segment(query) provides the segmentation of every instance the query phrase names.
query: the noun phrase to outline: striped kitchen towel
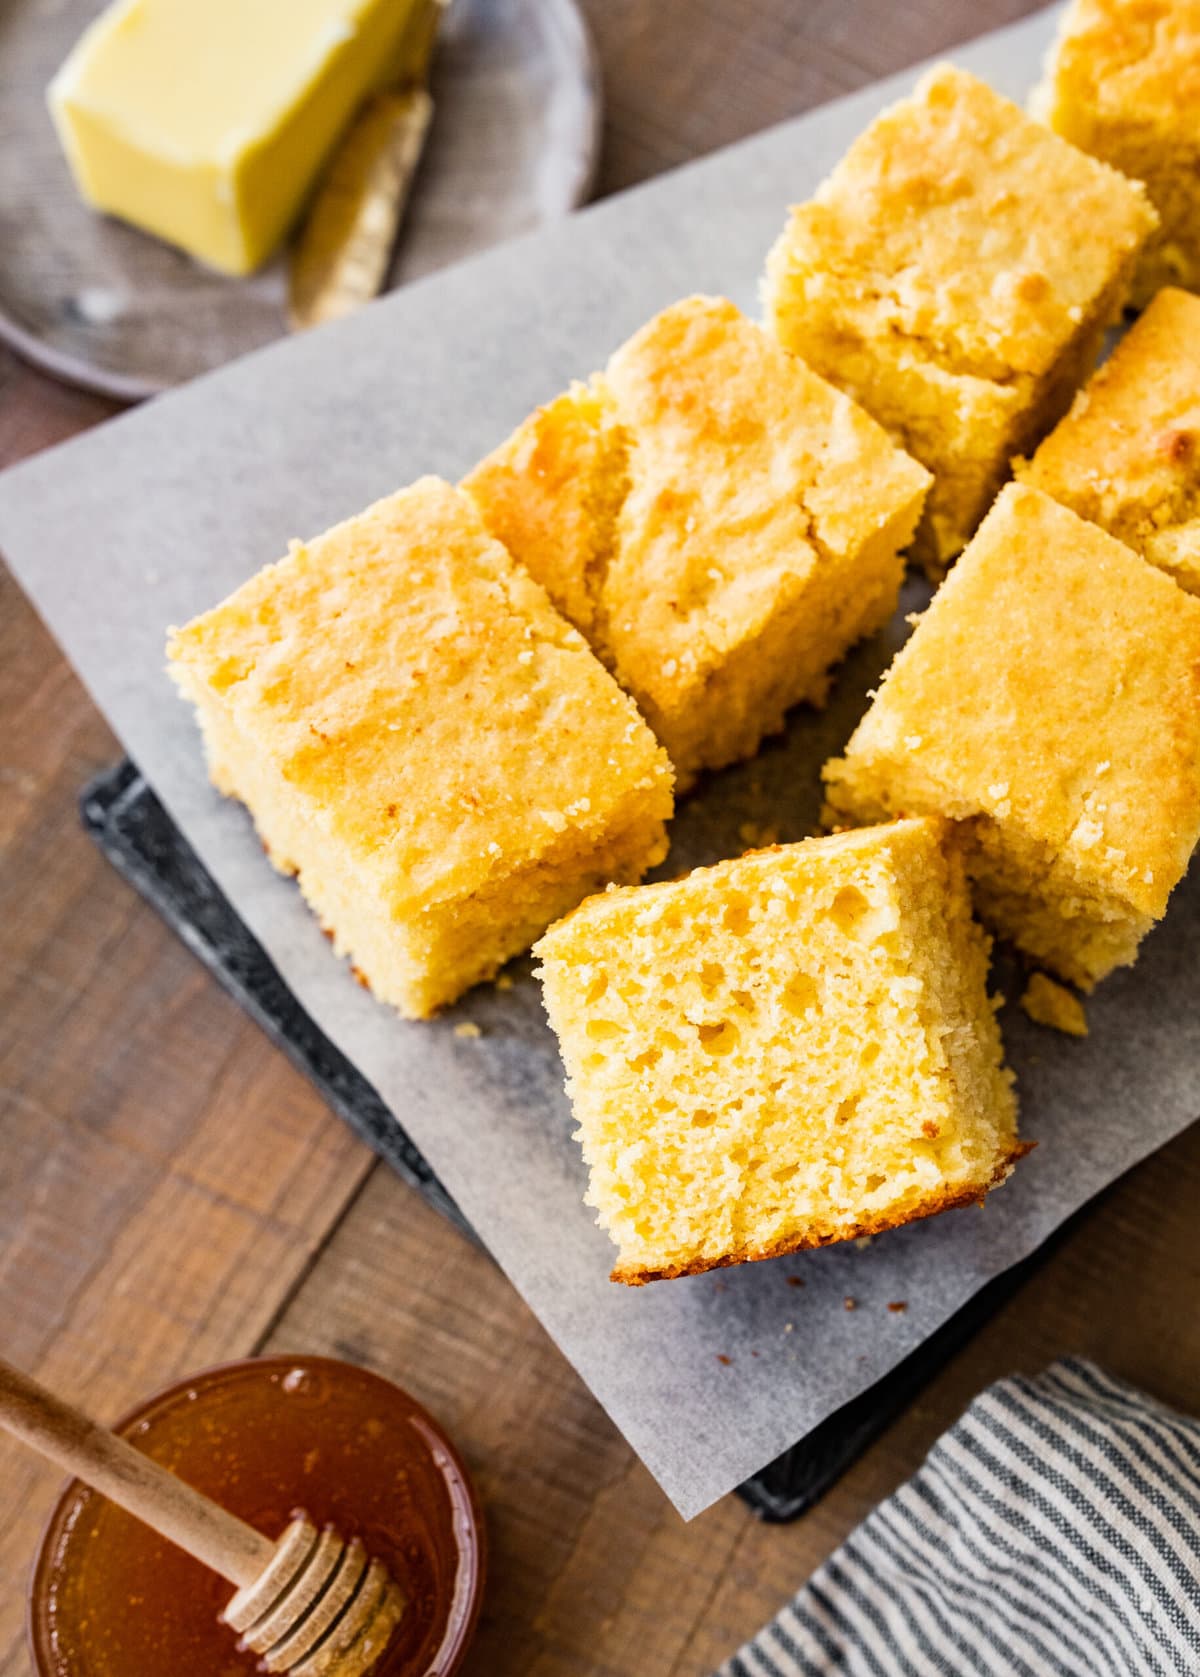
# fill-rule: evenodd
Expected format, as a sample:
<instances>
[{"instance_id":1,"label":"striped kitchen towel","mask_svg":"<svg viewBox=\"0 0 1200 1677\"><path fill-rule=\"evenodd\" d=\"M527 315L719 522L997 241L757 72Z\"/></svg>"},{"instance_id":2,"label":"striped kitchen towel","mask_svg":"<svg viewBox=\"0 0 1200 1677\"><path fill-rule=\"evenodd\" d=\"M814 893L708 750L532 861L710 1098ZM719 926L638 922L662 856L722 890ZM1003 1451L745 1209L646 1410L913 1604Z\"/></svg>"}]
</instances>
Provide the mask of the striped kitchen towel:
<instances>
[{"instance_id":1,"label":"striped kitchen towel","mask_svg":"<svg viewBox=\"0 0 1200 1677\"><path fill-rule=\"evenodd\" d=\"M1067 1358L1036 1378L1005 1378L982 1393L932 1450L915 1476L875 1510L769 1625L721 1668L721 1677L926 1677L1200 1677L1200 1422L1175 1413L1084 1360Z\"/></svg>"}]
</instances>

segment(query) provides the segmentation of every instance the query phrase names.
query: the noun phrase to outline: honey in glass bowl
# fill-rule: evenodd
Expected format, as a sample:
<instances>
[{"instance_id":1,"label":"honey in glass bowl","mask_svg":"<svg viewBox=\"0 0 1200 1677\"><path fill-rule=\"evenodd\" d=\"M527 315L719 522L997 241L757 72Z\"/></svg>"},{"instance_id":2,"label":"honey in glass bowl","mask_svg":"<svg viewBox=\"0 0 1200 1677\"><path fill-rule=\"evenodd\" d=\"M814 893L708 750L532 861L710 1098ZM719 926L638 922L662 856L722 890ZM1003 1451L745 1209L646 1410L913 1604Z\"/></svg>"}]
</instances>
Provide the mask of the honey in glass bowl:
<instances>
[{"instance_id":1,"label":"honey in glass bowl","mask_svg":"<svg viewBox=\"0 0 1200 1677\"><path fill-rule=\"evenodd\" d=\"M367 1370L326 1358L273 1356L216 1367L173 1386L139 1407L114 1429L166 1467L274 1540L299 1510L348 1539L359 1537L369 1557L379 1557L407 1596L404 1615L371 1677L449 1677L460 1665L478 1616L485 1564L483 1529L474 1494L457 1450L432 1417L400 1389ZM29 1640L39 1677L239 1677L260 1670L257 1659L219 1619L233 1586L100 1495L73 1480L53 1511L35 1564L29 1606Z\"/></svg>"}]
</instances>

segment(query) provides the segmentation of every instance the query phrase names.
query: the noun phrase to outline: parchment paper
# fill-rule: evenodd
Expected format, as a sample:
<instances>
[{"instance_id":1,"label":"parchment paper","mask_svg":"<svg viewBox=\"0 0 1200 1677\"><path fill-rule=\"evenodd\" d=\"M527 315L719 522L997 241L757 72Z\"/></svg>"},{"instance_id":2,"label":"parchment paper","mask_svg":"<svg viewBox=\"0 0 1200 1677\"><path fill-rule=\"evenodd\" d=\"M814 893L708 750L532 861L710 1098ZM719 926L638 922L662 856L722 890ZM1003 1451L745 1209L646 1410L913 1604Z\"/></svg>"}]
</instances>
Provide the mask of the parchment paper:
<instances>
[{"instance_id":1,"label":"parchment paper","mask_svg":"<svg viewBox=\"0 0 1200 1677\"><path fill-rule=\"evenodd\" d=\"M129 750L305 1006L394 1109L516 1285L686 1517L694 1515L884 1373L993 1275L1036 1247L1066 1215L1200 1113L1200 1010L1195 1006L1200 879L1187 880L1136 967L1107 981L1089 1006L1092 1036L1081 1043L1035 1028L1013 1007L1003 1020L1022 1095L1024 1131L1042 1144L984 1210L960 1211L874 1241L633 1291L607 1282L612 1249L581 1203L584 1180L551 1036L526 962L511 993L481 989L440 1022L407 1025L364 993L335 959L292 885L267 868L244 813L209 790L192 719L163 676L163 628L209 606L264 562L428 469L455 478L532 407L596 365L654 310L695 289L722 292L753 311L763 258L790 201L805 197L874 112L912 84L913 71L392 297L327 330L271 348L9 473L0 483L0 545ZM847 739L873 681L905 633L900 615L891 631L850 659L825 713L801 712L758 759L712 780L680 810L669 870L742 851L745 823L796 839L816 823L819 765ZM1012 96L1024 97L1053 25L1046 13L954 54ZM481 1038L457 1039L454 1024L475 1019ZM923 599L910 584L906 610Z\"/></svg>"}]
</instances>

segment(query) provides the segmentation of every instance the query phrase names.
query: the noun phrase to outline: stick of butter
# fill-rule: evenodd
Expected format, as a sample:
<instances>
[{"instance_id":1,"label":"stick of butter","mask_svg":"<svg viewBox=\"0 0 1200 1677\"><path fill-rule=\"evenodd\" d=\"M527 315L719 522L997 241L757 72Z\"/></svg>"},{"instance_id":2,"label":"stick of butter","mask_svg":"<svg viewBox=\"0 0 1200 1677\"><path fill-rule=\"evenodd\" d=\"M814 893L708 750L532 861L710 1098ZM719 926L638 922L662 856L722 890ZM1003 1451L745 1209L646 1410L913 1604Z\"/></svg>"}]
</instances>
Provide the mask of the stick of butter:
<instances>
[{"instance_id":1,"label":"stick of butter","mask_svg":"<svg viewBox=\"0 0 1200 1677\"><path fill-rule=\"evenodd\" d=\"M272 253L294 222L327 156L366 95L395 80L405 64L406 32L415 0L117 0L86 31L48 89L50 108L79 190L88 202L178 246L210 266L234 275L251 272Z\"/></svg>"}]
</instances>

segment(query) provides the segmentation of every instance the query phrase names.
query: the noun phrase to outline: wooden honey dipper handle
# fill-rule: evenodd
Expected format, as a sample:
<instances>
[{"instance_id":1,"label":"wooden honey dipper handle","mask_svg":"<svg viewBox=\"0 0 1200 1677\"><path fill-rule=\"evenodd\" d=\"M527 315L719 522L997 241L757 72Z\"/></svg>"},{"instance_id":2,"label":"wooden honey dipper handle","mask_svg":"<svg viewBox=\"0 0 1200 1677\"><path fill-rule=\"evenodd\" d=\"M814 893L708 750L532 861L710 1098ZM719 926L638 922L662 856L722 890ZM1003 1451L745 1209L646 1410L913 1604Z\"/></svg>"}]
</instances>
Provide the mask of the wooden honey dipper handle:
<instances>
[{"instance_id":1,"label":"wooden honey dipper handle","mask_svg":"<svg viewBox=\"0 0 1200 1677\"><path fill-rule=\"evenodd\" d=\"M244 1589L260 1578L275 1552L275 1544L158 1464L123 1438L103 1427L0 1359L0 1426L99 1492L232 1583Z\"/></svg>"}]
</instances>

